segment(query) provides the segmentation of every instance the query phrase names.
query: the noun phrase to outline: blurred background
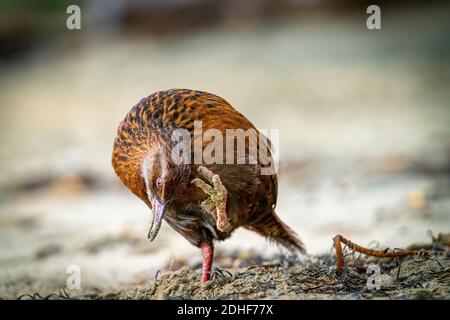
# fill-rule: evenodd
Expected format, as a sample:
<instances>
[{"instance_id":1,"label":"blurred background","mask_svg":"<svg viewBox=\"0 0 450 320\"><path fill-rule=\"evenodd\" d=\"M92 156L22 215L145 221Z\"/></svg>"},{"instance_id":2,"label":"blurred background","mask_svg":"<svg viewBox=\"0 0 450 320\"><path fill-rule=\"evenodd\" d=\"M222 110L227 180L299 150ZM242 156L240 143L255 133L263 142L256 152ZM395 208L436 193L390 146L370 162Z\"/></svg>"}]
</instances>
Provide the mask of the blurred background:
<instances>
[{"instance_id":1,"label":"blurred background","mask_svg":"<svg viewBox=\"0 0 450 320\"><path fill-rule=\"evenodd\" d=\"M412 243L429 241L429 229L436 235L450 230L450 36L450 4L438 1L360 1L306 0L256 1L173 0L25 1L2 0L0 7L0 296L15 295L48 286L61 287L65 284L67 265L80 265L82 272L82 285L101 288L129 283L138 277L153 277L156 271L175 259L184 259L186 265L195 265L202 259L199 251L164 224L156 241L151 243L145 238L151 217L147 207L123 187L115 176L110 163L113 139L118 124L132 106L143 97L159 90L171 88L192 88L214 93L224 98L261 128L280 129L280 177L278 214L300 234L311 254L329 253L333 235L340 233L363 245L376 241L384 246L404 247ZM251 250L269 255L279 252L262 238L244 230L238 230L232 238L217 246L219 252ZM81 31L66 28L67 7L76 3L81 9ZM381 30L368 30L366 9L372 3L381 7Z\"/></svg>"}]
</instances>

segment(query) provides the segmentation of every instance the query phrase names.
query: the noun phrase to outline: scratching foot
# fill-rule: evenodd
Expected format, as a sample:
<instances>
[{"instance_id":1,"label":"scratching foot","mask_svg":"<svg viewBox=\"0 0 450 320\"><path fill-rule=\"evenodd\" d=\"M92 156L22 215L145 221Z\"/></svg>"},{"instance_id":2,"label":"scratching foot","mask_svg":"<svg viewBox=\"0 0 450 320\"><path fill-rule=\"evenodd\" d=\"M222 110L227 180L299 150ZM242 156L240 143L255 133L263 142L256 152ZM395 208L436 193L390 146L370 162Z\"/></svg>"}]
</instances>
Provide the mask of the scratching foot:
<instances>
[{"instance_id":1,"label":"scratching foot","mask_svg":"<svg viewBox=\"0 0 450 320\"><path fill-rule=\"evenodd\" d=\"M202 208L206 211L211 214L216 214L216 223L217 227L220 231L225 232L231 230L231 223L228 218L226 211L227 195L227 190L222 183L219 176L215 174L205 167L201 166L198 169L199 174L208 180L209 184L199 178L192 179L192 183L203 190L210 197L201 203Z\"/></svg>"}]
</instances>

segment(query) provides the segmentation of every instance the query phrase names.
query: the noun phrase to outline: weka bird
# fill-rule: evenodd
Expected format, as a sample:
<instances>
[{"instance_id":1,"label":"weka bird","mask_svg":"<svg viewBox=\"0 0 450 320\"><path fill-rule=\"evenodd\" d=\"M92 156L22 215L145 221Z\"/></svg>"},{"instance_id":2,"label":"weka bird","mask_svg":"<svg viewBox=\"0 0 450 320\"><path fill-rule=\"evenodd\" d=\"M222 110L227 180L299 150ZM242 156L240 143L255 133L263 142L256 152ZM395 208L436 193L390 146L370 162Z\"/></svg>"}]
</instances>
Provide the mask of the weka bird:
<instances>
[{"instance_id":1,"label":"weka bird","mask_svg":"<svg viewBox=\"0 0 450 320\"><path fill-rule=\"evenodd\" d=\"M112 156L112 163L115 171L125 186L148 205L152 211L153 217L148 236L150 240L155 239L163 219L194 246L201 248L203 259L201 282L206 283L210 278L213 256L213 240L225 240L231 235L232 231L241 226L258 233L284 246L294 252L304 252L304 246L294 231L281 221L274 211L277 199L277 173L262 175L261 170L265 165L260 160L234 163L207 163L203 160L199 163L174 162L172 152L174 145L173 133L179 129L183 129L195 140L194 121L201 121L202 133L212 128L225 135L228 129L257 130L252 123L223 99L210 93L184 89L174 89L155 93L143 99L131 109L119 126ZM211 141L202 141L202 150ZM251 142L244 144L247 152ZM249 156L245 152L244 158L249 161ZM195 146L191 152L194 159Z\"/></svg>"}]
</instances>

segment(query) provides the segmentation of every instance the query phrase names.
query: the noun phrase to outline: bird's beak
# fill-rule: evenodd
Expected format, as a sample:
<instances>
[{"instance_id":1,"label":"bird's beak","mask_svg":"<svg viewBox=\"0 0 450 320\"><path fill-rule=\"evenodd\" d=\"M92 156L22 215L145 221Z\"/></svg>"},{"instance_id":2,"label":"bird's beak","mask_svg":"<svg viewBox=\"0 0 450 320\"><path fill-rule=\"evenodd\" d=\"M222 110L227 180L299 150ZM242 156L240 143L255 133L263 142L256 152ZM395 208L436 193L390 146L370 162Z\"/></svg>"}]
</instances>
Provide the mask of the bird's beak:
<instances>
[{"instance_id":1,"label":"bird's beak","mask_svg":"<svg viewBox=\"0 0 450 320\"><path fill-rule=\"evenodd\" d=\"M147 236L150 241L153 241L156 237L159 231L165 211L165 205L161 204L158 200L154 199L152 202L153 212L153 218L151 224L150 229Z\"/></svg>"}]
</instances>

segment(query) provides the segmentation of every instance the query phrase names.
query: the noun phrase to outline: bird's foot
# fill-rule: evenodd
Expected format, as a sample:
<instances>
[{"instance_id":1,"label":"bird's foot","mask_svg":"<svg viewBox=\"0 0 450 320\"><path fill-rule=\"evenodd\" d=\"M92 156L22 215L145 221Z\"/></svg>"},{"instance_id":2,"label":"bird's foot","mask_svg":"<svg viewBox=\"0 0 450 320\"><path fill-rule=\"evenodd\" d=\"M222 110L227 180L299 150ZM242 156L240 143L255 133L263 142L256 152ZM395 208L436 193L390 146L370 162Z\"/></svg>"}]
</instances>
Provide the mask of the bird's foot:
<instances>
[{"instance_id":1,"label":"bird's foot","mask_svg":"<svg viewBox=\"0 0 450 320\"><path fill-rule=\"evenodd\" d=\"M232 227L226 212L227 194L227 190L221 181L219 176L215 174L205 167L201 166L198 168L198 172L209 181L209 184L199 178L192 179L192 183L203 190L210 197L201 203L202 208L209 213L216 214L216 223L217 227L220 231L225 232L230 231Z\"/></svg>"}]
</instances>

